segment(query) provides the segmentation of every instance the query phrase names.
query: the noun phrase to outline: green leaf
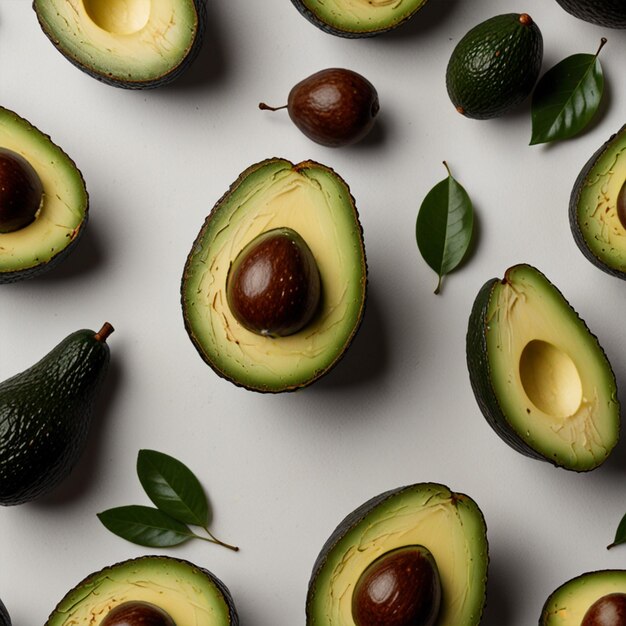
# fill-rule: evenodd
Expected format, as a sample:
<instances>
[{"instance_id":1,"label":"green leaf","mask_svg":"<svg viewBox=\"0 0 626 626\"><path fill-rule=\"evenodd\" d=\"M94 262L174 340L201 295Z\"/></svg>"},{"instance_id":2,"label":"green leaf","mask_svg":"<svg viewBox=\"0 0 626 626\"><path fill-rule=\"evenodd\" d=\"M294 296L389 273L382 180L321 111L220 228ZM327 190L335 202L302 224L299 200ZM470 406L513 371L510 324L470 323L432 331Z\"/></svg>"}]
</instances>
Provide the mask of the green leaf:
<instances>
[{"instance_id":1,"label":"green leaf","mask_svg":"<svg viewBox=\"0 0 626 626\"><path fill-rule=\"evenodd\" d=\"M546 72L539 82L533 94L531 109L532 123L532 134L530 145L534 145L569 138L577 134L587 126L595 114L601 101L604 87L604 77L598 56L606 41L604 37L596 54L578 54L568 57Z\"/></svg>"},{"instance_id":2,"label":"green leaf","mask_svg":"<svg viewBox=\"0 0 626 626\"><path fill-rule=\"evenodd\" d=\"M610 549L620 544L626 543L626 515L624 515L619 524L616 533L614 540L606 549Z\"/></svg>"},{"instance_id":3,"label":"green leaf","mask_svg":"<svg viewBox=\"0 0 626 626\"><path fill-rule=\"evenodd\" d=\"M189 468L176 459L166 454L152 450L140 450L137 459L137 473L140 481L147 495L160 510L178 521L207 528L209 512L208 502L204 491L199 481Z\"/></svg>"},{"instance_id":4,"label":"green leaf","mask_svg":"<svg viewBox=\"0 0 626 626\"><path fill-rule=\"evenodd\" d=\"M167 547L177 545L195 536L186 525L173 519L157 509L150 507L133 505L109 509L97 515L104 526L113 533L135 544L150 547Z\"/></svg>"},{"instance_id":5,"label":"green leaf","mask_svg":"<svg viewBox=\"0 0 626 626\"><path fill-rule=\"evenodd\" d=\"M419 250L426 263L439 275L439 281L434 294L439 294L442 277L457 267L465 255L471 241L473 226L473 209L471 200L465 190L452 176L445 161L445 166L448 171L448 177L439 183L428 193L419 210L416 226L416 237Z\"/></svg>"}]
</instances>

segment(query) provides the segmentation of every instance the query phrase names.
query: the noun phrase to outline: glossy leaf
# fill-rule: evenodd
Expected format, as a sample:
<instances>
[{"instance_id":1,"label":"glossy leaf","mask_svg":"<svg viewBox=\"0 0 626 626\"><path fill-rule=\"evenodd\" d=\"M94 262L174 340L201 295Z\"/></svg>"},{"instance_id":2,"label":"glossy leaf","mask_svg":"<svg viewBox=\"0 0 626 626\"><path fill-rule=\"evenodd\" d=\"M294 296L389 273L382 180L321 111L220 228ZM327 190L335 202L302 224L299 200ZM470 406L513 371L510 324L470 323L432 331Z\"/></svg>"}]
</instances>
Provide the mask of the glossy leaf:
<instances>
[{"instance_id":1,"label":"glossy leaf","mask_svg":"<svg viewBox=\"0 0 626 626\"><path fill-rule=\"evenodd\" d=\"M444 163L449 175L430 190L422 204L418 214L416 226L416 237L419 250L426 263L438 274L439 280L435 293L439 293L443 276L457 267L465 255L471 241L473 226L473 209L471 200L465 190L452 176L445 161Z\"/></svg>"},{"instance_id":2,"label":"glossy leaf","mask_svg":"<svg viewBox=\"0 0 626 626\"><path fill-rule=\"evenodd\" d=\"M104 526L113 533L135 544L150 547L167 547L177 545L195 536L186 525L172 518L156 508L134 505L109 509L97 515Z\"/></svg>"},{"instance_id":3,"label":"glossy leaf","mask_svg":"<svg viewBox=\"0 0 626 626\"><path fill-rule=\"evenodd\" d=\"M621 544L626 543L626 515L624 515L619 524L616 533L614 540L607 548L609 549L616 546Z\"/></svg>"},{"instance_id":4,"label":"glossy leaf","mask_svg":"<svg viewBox=\"0 0 626 626\"><path fill-rule=\"evenodd\" d=\"M188 467L173 457L163 453L152 450L140 450L137 459L137 473L140 481L147 495L158 508L168 515L181 522L206 527L208 523L209 511L207 498L201 484Z\"/></svg>"},{"instance_id":5,"label":"glossy leaf","mask_svg":"<svg viewBox=\"0 0 626 626\"><path fill-rule=\"evenodd\" d=\"M578 54L568 57L546 72L539 82L533 95L531 112L532 118L532 135L530 144L532 145L570 138L584 129L594 116L600 104L604 87L604 78L598 54L606 42L604 38L596 54Z\"/></svg>"}]
</instances>

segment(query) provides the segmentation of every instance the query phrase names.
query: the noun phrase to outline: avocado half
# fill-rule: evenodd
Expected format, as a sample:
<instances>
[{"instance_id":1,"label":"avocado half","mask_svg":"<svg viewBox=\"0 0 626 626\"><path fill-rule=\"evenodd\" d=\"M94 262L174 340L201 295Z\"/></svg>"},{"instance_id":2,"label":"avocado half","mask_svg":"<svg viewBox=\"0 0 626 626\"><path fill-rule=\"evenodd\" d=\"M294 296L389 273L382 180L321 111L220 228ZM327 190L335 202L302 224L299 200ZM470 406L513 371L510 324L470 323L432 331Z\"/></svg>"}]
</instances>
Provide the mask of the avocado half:
<instances>
[{"instance_id":1,"label":"avocado half","mask_svg":"<svg viewBox=\"0 0 626 626\"><path fill-rule=\"evenodd\" d=\"M393 29L404 23L426 4L426 0L410 0L403 2L389 2L389 0L292 0L293 4L303 16L320 29L330 34L348 38L358 38L378 35Z\"/></svg>"},{"instance_id":2,"label":"avocado half","mask_svg":"<svg viewBox=\"0 0 626 626\"><path fill-rule=\"evenodd\" d=\"M570 226L576 244L587 259L599 268L616 277L626 280L626 124L596 151L582 169L574 184L570 198L569 215Z\"/></svg>"},{"instance_id":3,"label":"avocado half","mask_svg":"<svg viewBox=\"0 0 626 626\"><path fill-rule=\"evenodd\" d=\"M488 545L484 518L476 503L466 495L452 492L444 485L433 483L420 483L388 491L369 500L347 516L336 528L324 545L314 565L308 589L306 609L307 626L355 626L352 611L353 592L359 578L369 565L384 554L405 546L419 545L430 551L436 564L441 582L441 605L436 626L475 626L479 624L485 600L488 559Z\"/></svg>"},{"instance_id":4,"label":"avocado half","mask_svg":"<svg viewBox=\"0 0 626 626\"><path fill-rule=\"evenodd\" d=\"M622 0L557 0L563 9L572 15L587 22L609 28L626 29L626 3Z\"/></svg>"},{"instance_id":5,"label":"avocado half","mask_svg":"<svg viewBox=\"0 0 626 626\"><path fill-rule=\"evenodd\" d=\"M346 184L332 169L310 160L295 165L285 159L273 158L261 162L245 170L212 209L194 243L187 259L182 279L181 296L185 326L193 343L204 360L221 376L238 385L260 392L279 392L297 389L313 382L329 371L346 351L360 325L365 305L367 273L362 231L354 201ZM247 244L264 232L285 228L292 229L306 242L316 262L321 282L321 303L315 316L309 324L297 333L282 337L263 336L247 330L232 314L226 296L226 282L232 263Z\"/></svg>"},{"instance_id":6,"label":"avocado half","mask_svg":"<svg viewBox=\"0 0 626 626\"><path fill-rule=\"evenodd\" d=\"M196 626L237 626L239 622L234 602L227 587L209 571L184 560L163 556L145 556L112 565L90 575L68 592L52 612L44 626L87 626L100 623L112 609L126 602L146 602L166 612L177 626L192 624Z\"/></svg>"},{"instance_id":7,"label":"avocado half","mask_svg":"<svg viewBox=\"0 0 626 626\"><path fill-rule=\"evenodd\" d=\"M57 145L51 139L13 111L0 107L0 149L5 149L20 156L30 164L41 182L43 189L42 202L34 220L25 226L11 232L0 232L0 284L30 278L56 266L74 248L83 232L88 218L88 196L83 177L73 160Z\"/></svg>"},{"instance_id":8,"label":"avocado half","mask_svg":"<svg viewBox=\"0 0 626 626\"><path fill-rule=\"evenodd\" d=\"M33 7L43 31L59 51L73 64L91 76L105 83L122 88L137 89L154 88L167 84L179 77L190 65L201 47L206 19L206 8L203 0L82 0L78 2L63 0L34 0Z\"/></svg>"},{"instance_id":9,"label":"avocado half","mask_svg":"<svg viewBox=\"0 0 626 626\"><path fill-rule=\"evenodd\" d=\"M467 334L467 362L472 388L483 415L498 435L515 450L532 458L544 460L569 470L586 471L593 469L605 461L618 441L620 412L615 379L610 363L596 338L554 285L534 267L522 263L508 269L503 279L492 279L486 282L477 296L470 315Z\"/></svg>"},{"instance_id":10,"label":"avocado half","mask_svg":"<svg viewBox=\"0 0 626 626\"><path fill-rule=\"evenodd\" d=\"M626 594L626 570L601 570L583 574L566 582L554 591L548 598L544 604L538 626L581 626L583 618L590 607L601 598L610 594ZM621 621L605 623L622 623Z\"/></svg>"}]
</instances>

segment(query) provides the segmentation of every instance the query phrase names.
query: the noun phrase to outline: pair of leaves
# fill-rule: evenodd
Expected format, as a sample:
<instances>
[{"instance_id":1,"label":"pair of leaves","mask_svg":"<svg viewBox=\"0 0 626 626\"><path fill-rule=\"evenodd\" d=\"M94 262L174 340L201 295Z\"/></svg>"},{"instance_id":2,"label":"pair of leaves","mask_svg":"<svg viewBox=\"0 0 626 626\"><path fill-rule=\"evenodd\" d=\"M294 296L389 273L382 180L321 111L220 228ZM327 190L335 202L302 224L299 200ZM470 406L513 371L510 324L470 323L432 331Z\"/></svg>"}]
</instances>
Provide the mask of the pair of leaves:
<instances>
[{"instance_id":1,"label":"pair of leaves","mask_svg":"<svg viewBox=\"0 0 626 626\"><path fill-rule=\"evenodd\" d=\"M444 162L449 176L432 188L423 201L418 214L416 226L416 238L419 250L426 263L438 274L439 280L434 293L439 294L443 276L456 268L463 259L471 242L473 230L473 209L471 200L465 189L451 175L448 165Z\"/></svg>"},{"instance_id":2,"label":"pair of leaves","mask_svg":"<svg viewBox=\"0 0 626 626\"><path fill-rule=\"evenodd\" d=\"M204 491L199 481L189 468L173 457L153 450L140 450L137 459L137 475L147 495L157 508L138 505L123 506L109 509L97 515L106 528L115 534L135 544L150 547L168 547L177 545L192 538L202 539L235 550L239 549L218 540L208 531L209 517L209 505ZM188 524L202 527L209 538L193 533Z\"/></svg>"},{"instance_id":3,"label":"pair of leaves","mask_svg":"<svg viewBox=\"0 0 626 626\"><path fill-rule=\"evenodd\" d=\"M530 144L532 145L570 138L584 129L594 116L601 102L604 86L604 76L598 56L607 39L603 38L596 54L578 54L568 57L546 72L537 85L533 95L531 110L532 122L532 135Z\"/></svg>"}]
</instances>

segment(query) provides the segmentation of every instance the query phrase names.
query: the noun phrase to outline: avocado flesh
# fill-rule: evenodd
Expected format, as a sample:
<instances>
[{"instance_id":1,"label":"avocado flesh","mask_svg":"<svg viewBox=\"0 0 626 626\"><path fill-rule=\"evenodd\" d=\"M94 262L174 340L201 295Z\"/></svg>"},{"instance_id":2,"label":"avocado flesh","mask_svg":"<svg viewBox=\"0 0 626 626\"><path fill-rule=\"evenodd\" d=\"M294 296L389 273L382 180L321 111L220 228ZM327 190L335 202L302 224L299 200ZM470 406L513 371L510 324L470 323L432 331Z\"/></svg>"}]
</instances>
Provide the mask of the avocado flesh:
<instances>
[{"instance_id":1,"label":"avocado flesh","mask_svg":"<svg viewBox=\"0 0 626 626\"><path fill-rule=\"evenodd\" d=\"M391 550L407 545L422 545L432 553L439 572L442 594L437 626L475 626L479 624L484 602L488 560L488 549L484 519L475 502L465 495L451 492L446 486L432 483L422 483L387 492L369 501L346 518L338 527L322 549L314 568L309 587L307 603L307 626L354 626L351 606L354 589L363 571L376 559Z\"/></svg>"},{"instance_id":2,"label":"avocado flesh","mask_svg":"<svg viewBox=\"0 0 626 626\"><path fill-rule=\"evenodd\" d=\"M177 76L196 47L201 35L203 23L203 6L199 1L189 0L34 0L34 5L41 27L61 53L73 63L96 78L118 86L133 88L158 86Z\"/></svg>"},{"instance_id":3,"label":"avocado flesh","mask_svg":"<svg viewBox=\"0 0 626 626\"><path fill-rule=\"evenodd\" d=\"M365 298L366 270L360 224L347 186L333 171L317 163L307 162L296 165L281 159L270 159L248 169L218 203L207 219L189 255L183 276L182 302L185 321L192 340L205 360L219 373L237 384L260 391L284 391L308 384L326 372L342 355L357 329L361 319ZM295 230L308 245L318 266L322 290L320 307L312 321L298 333L284 337L265 337L245 329L235 318L229 309L226 296L226 281L230 265L244 247L261 233L284 227Z\"/></svg>"},{"instance_id":4,"label":"avocado flesh","mask_svg":"<svg viewBox=\"0 0 626 626\"><path fill-rule=\"evenodd\" d=\"M315 0L295 0L294 4L314 23L323 29L335 34L349 36L355 36L381 33L396 27L409 18L425 4L426 0L408 0L398 2L394 0L333 0L329 1Z\"/></svg>"},{"instance_id":5,"label":"avocado flesh","mask_svg":"<svg viewBox=\"0 0 626 626\"><path fill-rule=\"evenodd\" d=\"M110 610L123 603L131 601L144 601L163 609L173 620L177 626L236 626L238 622L233 602L225 586L210 573L186 561L167 557L148 556L116 564L91 575L66 594L47 620L45 626L89 626L100 623Z\"/></svg>"},{"instance_id":6,"label":"avocado flesh","mask_svg":"<svg viewBox=\"0 0 626 626\"><path fill-rule=\"evenodd\" d=\"M544 605L539 623L540 626L580 626L583 618L588 609L596 600L610 593L626 593L626 571L620 570L603 570L599 571L586 573L565 583L551 594Z\"/></svg>"},{"instance_id":7,"label":"avocado flesh","mask_svg":"<svg viewBox=\"0 0 626 626\"><path fill-rule=\"evenodd\" d=\"M53 259L61 257L77 240L87 220L88 198L82 175L74 163L61 148L53 143L51 139L15 113L0 106L0 145L24 157L35 170L43 185L43 201L34 221L19 230L7 233L0 233L0 283L29 277L50 266Z\"/></svg>"},{"instance_id":8,"label":"avocado flesh","mask_svg":"<svg viewBox=\"0 0 626 626\"><path fill-rule=\"evenodd\" d=\"M473 386L482 409L490 423L510 445L529 456L546 460L567 469L584 471L595 468L605 460L617 442L619 434L619 409L615 379L610 365L596 339L560 293L541 272L528 265L519 265L507 270L504 280L488 282L489 300L480 321L471 319L468 340L472 332L484 332L484 369L478 363L482 349L468 346L468 364ZM486 377L493 397L480 391Z\"/></svg>"},{"instance_id":9,"label":"avocado flesh","mask_svg":"<svg viewBox=\"0 0 626 626\"><path fill-rule=\"evenodd\" d=\"M620 220L617 209L618 196L626 181L626 124L588 162L575 184L572 194L570 212L571 224L575 239L583 252L595 265L607 272L626 280L626 229Z\"/></svg>"}]
</instances>

